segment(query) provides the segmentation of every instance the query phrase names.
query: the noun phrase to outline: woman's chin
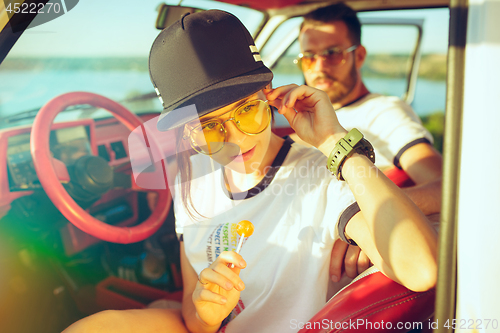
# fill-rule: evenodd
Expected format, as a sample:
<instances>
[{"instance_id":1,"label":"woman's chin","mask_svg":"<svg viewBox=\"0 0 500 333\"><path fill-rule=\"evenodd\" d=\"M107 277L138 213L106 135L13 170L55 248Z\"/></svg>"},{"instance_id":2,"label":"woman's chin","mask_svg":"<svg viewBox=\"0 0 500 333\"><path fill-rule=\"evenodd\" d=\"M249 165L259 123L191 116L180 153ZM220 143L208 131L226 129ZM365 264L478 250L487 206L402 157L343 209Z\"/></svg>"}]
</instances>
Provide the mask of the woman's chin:
<instances>
[{"instance_id":1,"label":"woman's chin","mask_svg":"<svg viewBox=\"0 0 500 333\"><path fill-rule=\"evenodd\" d=\"M243 161L243 158L240 156L231 161L231 162L225 165L225 167L242 174L251 174L258 170L259 163L253 159L247 161Z\"/></svg>"},{"instance_id":2,"label":"woman's chin","mask_svg":"<svg viewBox=\"0 0 500 333\"><path fill-rule=\"evenodd\" d=\"M259 167L261 163L259 159L254 156L252 158L245 161L243 157L240 155L235 157L233 156L219 157L221 156L212 156L216 162L231 170L241 174L252 174L259 170Z\"/></svg>"},{"instance_id":3,"label":"woman's chin","mask_svg":"<svg viewBox=\"0 0 500 333\"><path fill-rule=\"evenodd\" d=\"M261 145L257 142L251 147L242 148L235 144L230 143L226 143L224 147L218 152L212 155L212 157L215 161L223 166L241 174L253 174L259 171L260 166L264 157L262 154Z\"/></svg>"}]
</instances>

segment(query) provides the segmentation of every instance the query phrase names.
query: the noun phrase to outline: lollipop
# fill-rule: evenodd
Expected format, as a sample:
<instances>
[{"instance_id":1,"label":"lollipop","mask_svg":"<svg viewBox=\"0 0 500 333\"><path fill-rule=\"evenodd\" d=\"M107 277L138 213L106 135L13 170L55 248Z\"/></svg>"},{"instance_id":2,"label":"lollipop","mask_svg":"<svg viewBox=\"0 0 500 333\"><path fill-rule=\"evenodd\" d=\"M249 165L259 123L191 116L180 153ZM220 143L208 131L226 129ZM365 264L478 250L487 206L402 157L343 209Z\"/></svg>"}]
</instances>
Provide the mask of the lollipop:
<instances>
[{"instance_id":1,"label":"lollipop","mask_svg":"<svg viewBox=\"0 0 500 333\"><path fill-rule=\"evenodd\" d=\"M243 220L239 222L237 226L237 232L240 236L245 237L245 236L248 237L252 235L254 230L254 227L252 223L251 222L246 220Z\"/></svg>"},{"instance_id":2,"label":"lollipop","mask_svg":"<svg viewBox=\"0 0 500 333\"><path fill-rule=\"evenodd\" d=\"M249 237L253 234L254 228L253 224L249 221L245 220L243 220L238 223L237 228L237 232L240 236L240 239L237 248L235 252L238 253L241 249L242 244L245 237ZM233 268L234 268L234 264L228 264L228 267Z\"/></svg>"},{"instance_id":3,"label":"lollipop","mask_svg":"<svg viewBox=\"0 0 500 333\"><path fill-rule=\"evenodd\" d=\"M236 252L237 254L240 251L244 237L248 237L252 235L254 230L254 226L251 222L246 220L243 220L238 223L237 230L237 232L240 236L240 240L237 247Z\"/></svg>"}]
</instances>

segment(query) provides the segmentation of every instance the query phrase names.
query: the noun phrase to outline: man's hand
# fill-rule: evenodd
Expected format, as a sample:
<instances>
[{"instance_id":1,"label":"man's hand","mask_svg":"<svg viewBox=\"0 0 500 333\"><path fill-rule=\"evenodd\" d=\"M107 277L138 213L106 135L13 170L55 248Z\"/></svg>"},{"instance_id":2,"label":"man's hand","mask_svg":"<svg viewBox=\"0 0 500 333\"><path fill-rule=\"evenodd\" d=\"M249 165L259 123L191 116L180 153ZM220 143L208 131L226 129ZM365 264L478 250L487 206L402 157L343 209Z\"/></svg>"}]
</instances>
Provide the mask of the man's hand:
<instances>
[{"instance_id":1,"label":"man's hand","mask_svg":"<svg viewBox=\"0 0 500 333\"><path fill-rule=\"evenodd\" d=\"M334 282L338 282L343 274L344 268L348 277L354 278L369 267L373 265L363 251L357 246L353 246L346 243L339 239L334 244L331 254L330 271L329 269L331 280Z\"/></svg>"}]
</instances>

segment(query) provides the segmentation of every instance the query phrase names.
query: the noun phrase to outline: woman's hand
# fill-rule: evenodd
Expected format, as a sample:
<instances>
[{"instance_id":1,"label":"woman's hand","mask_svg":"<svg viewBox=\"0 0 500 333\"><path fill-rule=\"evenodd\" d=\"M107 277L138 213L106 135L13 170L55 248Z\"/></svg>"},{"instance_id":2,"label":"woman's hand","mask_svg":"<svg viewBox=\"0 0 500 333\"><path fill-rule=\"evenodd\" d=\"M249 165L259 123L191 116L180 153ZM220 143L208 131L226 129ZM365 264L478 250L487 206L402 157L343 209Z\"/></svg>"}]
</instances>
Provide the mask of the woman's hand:
<instances>
[{"instance_id":1,"label":"woman's hand","mask_svg":"<svg viewBox=\"0 0 500 333\"><path fill-rule=\"evenodd\" d=\"M318 148L328 141L333 141L334 145L340 139L345 136L347 132L339 123L332 105L326 93L320 90L305 85L299 86L292 84L269 90L263 90L270 104L277 107L280 114L283 114L299 137L308 143Z\"/></svg>"},{"instance_id":2,"label":"woman's hand","mask_svg":"<svg viewBox=\"0 0 500 333\"><path fill-rule=\"evenodd\" d=\"M244 282L239 278L239 273L241 269L245 268L246 264L242 257L238 254L232 251L224 251L218 257L215 262L201 272L192 297L193 302L195 306L198 318L207 325L211 326L218 325L227 317L236 305L240 296L240 291L245 289ZM227 264L234 264L234 268L229 268Z\"/></svg>"}]
</instances>

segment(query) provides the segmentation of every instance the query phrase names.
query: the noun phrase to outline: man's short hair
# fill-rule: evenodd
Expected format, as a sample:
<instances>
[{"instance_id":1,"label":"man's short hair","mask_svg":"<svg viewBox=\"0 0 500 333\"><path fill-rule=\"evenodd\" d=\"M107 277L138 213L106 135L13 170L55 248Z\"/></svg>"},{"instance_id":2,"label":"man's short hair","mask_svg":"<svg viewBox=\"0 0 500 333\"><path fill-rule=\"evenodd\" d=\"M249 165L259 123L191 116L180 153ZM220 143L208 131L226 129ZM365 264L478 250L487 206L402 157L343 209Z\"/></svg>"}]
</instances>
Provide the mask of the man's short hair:
<instances>
[{"instance_id":1,"label":"man's short hair","mask_svg":"<svg viewBox=\"0 0 500 333\"><path fill-rule=\"evenodd\" d=\"M329 6L320 8L305 15L304 20L300 28L301 30L306 25L316 26L337 21L341 21L345 23L348 29L351 42L356 45L361 45L361 25L355 11L350 7L343 3L338 3Z\"/></svg>"}]
</instances>

